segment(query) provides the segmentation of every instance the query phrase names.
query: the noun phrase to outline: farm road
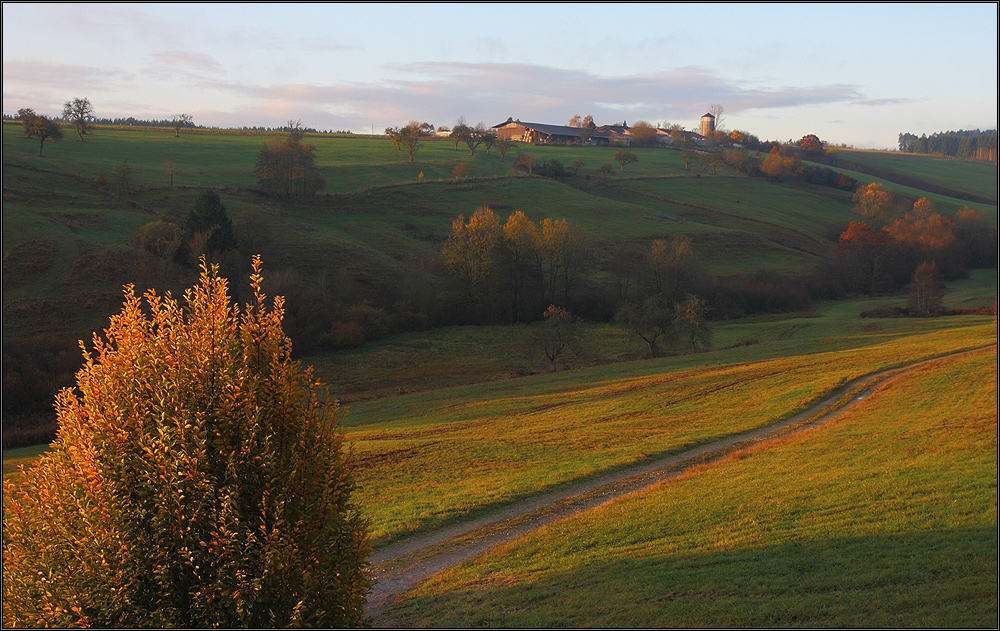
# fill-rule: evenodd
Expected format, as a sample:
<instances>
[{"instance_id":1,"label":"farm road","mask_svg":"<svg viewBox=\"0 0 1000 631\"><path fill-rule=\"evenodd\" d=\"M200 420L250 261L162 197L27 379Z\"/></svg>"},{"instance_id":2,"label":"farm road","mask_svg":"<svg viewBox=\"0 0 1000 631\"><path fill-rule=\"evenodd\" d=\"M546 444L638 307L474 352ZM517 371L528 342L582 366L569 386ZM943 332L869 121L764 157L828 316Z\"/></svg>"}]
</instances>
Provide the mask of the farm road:
<instances>
[{"instance_id":1,"label":"farm road","mask_svg":"<svg viewBox=\"0 0 1000 631\"><path fill-rule=\"evenodd\" d=\"M862 376L846 384L815 406L789 418L761 428L719 439L707 444L655 461L631 467L505 507L493 513L391 544L374 552L369 559L371 573L376 582L368 601L367 616L374 627L396 626L386 613L387 608L401 595L426 581L436 574L555 521L567 518L621 497L683 474L692 467L717 461L733 453L779 439L792 433L830 421L898 377L932 364L986 351L996 345L953 353Z\"/></svg>"}]
</instances>

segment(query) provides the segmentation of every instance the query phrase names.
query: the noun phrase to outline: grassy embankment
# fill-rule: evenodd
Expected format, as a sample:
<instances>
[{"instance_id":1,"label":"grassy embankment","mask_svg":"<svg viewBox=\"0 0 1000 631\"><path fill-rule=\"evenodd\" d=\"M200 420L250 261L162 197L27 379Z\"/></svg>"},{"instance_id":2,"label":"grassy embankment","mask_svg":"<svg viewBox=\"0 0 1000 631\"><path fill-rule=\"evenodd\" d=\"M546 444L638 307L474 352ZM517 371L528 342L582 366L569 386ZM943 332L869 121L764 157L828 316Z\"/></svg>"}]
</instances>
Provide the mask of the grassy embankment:
<instances>
[{"instance_id":1,"label":"grassy embankment","mask_svg":"<svg viewBox=\"0 0 1000 631\"><path fill-rule=\"evenodd\" d=\"M119 303L122 284L170 286L171 282L138 261L133 236L143 224L160 219L182 220L203 188L218 188L243 238L243 249L264 253L265 269L275 273L291 270L314 283L346 283L356 293L396 290L400 287L433 287L444 274L439 248L456 214L470 215L478 206L493 205L502 217L517 208L537 222L546 217L566 217L589 233L597 262L617 244L647 245L650 239L685 234L694 238L695 249L713 274L725 274L772 270L799 272L830 258L837 230L851 219L849 194L836 190L734 178L725 166L715 175L685 170L677 151L636 149L641 161L607 179L595 169L612 158L613 148L533 147L537 160L583 158L585 165L578 175L562 182L512 173L511 164L481 150L472 158L446 141L427 141L412 166L386 140L370 138L310 137L330 195L300 203L277 203L254 194L253 164L267 137L200 134L173 138L171 133L98 130L83 143L71 140L50 144L45 157L36 156L36 142L19 138L19 126L3 124L4 181L5 336L88 336L87 331L100 328ZM963 186L976 191L996 184L996 171L963 161ZM128 159L134 190L127 200L114 195L114 167ZM473 180L454 181L450 170L459 162L468 164ZM600 291L611 281L597 270L590 278L589 291ZM176 163L175 188L169 188L163 160L169 156ZM949 213L965 202L937 196L938 206ZM972 204L995 219L997 207ZM99 188L94 182L103 173L109 184Z\"/></svg>"},{"instance_id":2,"label":"grassy embankment","mask_svg":"<svg viewBox=\"0 0 1000 631\"><path fill-rule=\"evenodd\" d=\"M370 507L376 541L388 541L561 485L706 443L713 439L774 423L808 407L848 380L878 369L996 341L992 319L981 317L979 326L901 336L856 348L817 352L800 345L798 354L753 360L754 352L722 351L683 358L638 362L355 403L347 420L347 435L362 463L359 475L364 503Z\"/></svg>"},{"instance_id":3,"label":"grassy embankment","mask_svg":"<svg viewBox=\"0 0 1000 631\"><path fill-rule=\"evenodd\" d=\"M448 572L413 593L389 615L401 626L622 627L990 627L997 620L997 357L994 351L937 365L903 377L835 422L749 454L744 454L550 527Z\"/></svg>"},{"instance_id":4,"label":"grassy embankment","mask_svg":"<svg viewBox=\"0 0 1000 631\"><path fill-rule=\"evenodd\" d=\"M934 202L939 213L949 216L963 206L984 211L995 223L997 219L997 165L993 163L927 155L872 151L839 150L835 155L849 165L859 165L865 172L841 166L830 167L863 183L878 182L890 190L913 199L925 197Z\"/></svg>"},{"instance_id":5,"label":"grassy embankment","mask_svg":"<svg viewBox=\"0 0 1000 631\"><path fill-rule=\"evenodd\" d=\"M527 359L512 351L512 327L457 329L395 337L314 365L335 392L351 399L347 435L362 463L360 479L377 541L385 542L579 479L773 422L799 411L849 379L877 369L996 341L995 318L969 316L925 319L863 320L857 314L888 299L830 303L799 317L755 319L717 327L717 351L508 379ZM947 306L960 307L995 303L996 273L982 273L955 285ZM621 358L638 351L634 343L609 327L593 327L592 343ZM410 394L390 396L396 387Z\"/></svg>"}]
</instances>

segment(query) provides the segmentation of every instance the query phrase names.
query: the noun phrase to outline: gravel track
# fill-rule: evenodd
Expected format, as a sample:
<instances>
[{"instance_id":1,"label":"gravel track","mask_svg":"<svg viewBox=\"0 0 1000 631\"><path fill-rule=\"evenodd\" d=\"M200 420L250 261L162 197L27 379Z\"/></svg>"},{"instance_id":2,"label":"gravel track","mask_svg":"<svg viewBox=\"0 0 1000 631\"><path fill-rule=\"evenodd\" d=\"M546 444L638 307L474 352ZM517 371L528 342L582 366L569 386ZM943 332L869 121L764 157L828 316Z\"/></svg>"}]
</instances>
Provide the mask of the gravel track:
<instances>
[{"instance_id":1,"label":"gravel track","mask_svg":"<svg viewBox=\"0 0 1000 631\"><path fill-rule=\"evenodd\" d=\"M366 616L374 627L396 627L386 611L398 597L426 581L436 574L555 521L567 518L682 474L694 466L711 463L735 452L779 439L792 433L828 422L845 412L894 379L928 365L996 348L993 345L950 354L868 374L848 382L815 406L782 421L753 430L725 437L671 456L621 470L507 506L485 516L458 523L388 545L375 551L368 560L375 585L369 596Z\"/></svg>"}]
</instances>

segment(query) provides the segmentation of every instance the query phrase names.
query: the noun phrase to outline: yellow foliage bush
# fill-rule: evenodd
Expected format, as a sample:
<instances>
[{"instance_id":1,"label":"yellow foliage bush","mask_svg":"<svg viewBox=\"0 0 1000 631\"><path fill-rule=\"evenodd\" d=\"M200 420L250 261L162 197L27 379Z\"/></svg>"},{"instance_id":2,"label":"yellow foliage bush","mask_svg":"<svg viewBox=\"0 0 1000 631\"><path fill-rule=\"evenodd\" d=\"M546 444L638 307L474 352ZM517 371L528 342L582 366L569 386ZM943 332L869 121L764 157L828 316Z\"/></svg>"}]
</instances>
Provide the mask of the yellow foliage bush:
<instances>
[{"instance_id":1,"label":"yellow foliage bush","mask_svg":"<svg viewBox=\"0 0 1000 631\"><path fill-rule=\"evenodd\" d=\"M128 286L121 314L113 316L103 338L96 334L77 378L76 389L63 389L55 399L60 429L49 453L25 473L20 486L4 483L3 626L198 627L360 626L370 582L363 568L369 548L366 524L353 500L352 458L344 450L338 422L343 410L326 396L311 372L290 359L291 345L282 330L283 300L278 296L269 308L261 288L260 259L255 257L251 282L255 299L242 310L230 303L225 280L203 262L200 282L185 292L184 302L148 291L143 304Z\"/></svg>"}]
</instances>

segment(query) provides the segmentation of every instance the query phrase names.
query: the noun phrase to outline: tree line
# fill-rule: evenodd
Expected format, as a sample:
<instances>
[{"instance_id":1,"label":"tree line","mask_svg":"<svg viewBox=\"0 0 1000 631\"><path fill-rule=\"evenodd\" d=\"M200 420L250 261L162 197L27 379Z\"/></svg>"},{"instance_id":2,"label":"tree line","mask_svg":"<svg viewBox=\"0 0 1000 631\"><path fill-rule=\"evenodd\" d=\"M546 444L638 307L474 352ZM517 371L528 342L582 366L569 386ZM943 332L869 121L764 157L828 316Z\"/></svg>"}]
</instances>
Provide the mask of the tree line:
<instances>
[{"instance_id":1,"label":"tree line","mask_svg":"<svg viewBox=\"0 0 1000 631\"><path fill-rule=\"evenodd\" d=\"M577 318L566 308L574 305L587 310L583 286L596 261L589 255L593 244L584 232L566 219L545 218L535 224L522 210L514 210L504 222L490 207L481 207L470 217L456 216L442 250L448 270L461 286L461 300L470 318L488 319L502 313L512 322L543 319L537 337L554 370L558 356L573 336L572 324ZM706 283L689 237L675 236L671 241L654 239L647 249L619 245L601 265L606 273L613 275L615 296L605 297L615 304L614 320L643 342L650 358L664 346L680 339L694 351L710 344L709 302L693 293Z\"/></svg>"},{"instance_id":2,"label":"tree line","mask_svg":"<svg viewBox=\"0 0 1000 631\"><path fill-rule=\"evenodd\" d=\"M920 136L910 133L900 133L898 143L899 151L908 153L931 154L938 154L947 156L997 162L997 130L982 131L978 129L973 130L950 131L933 133L928 137L925 133Z\"/></svg>"}]
</instances>

